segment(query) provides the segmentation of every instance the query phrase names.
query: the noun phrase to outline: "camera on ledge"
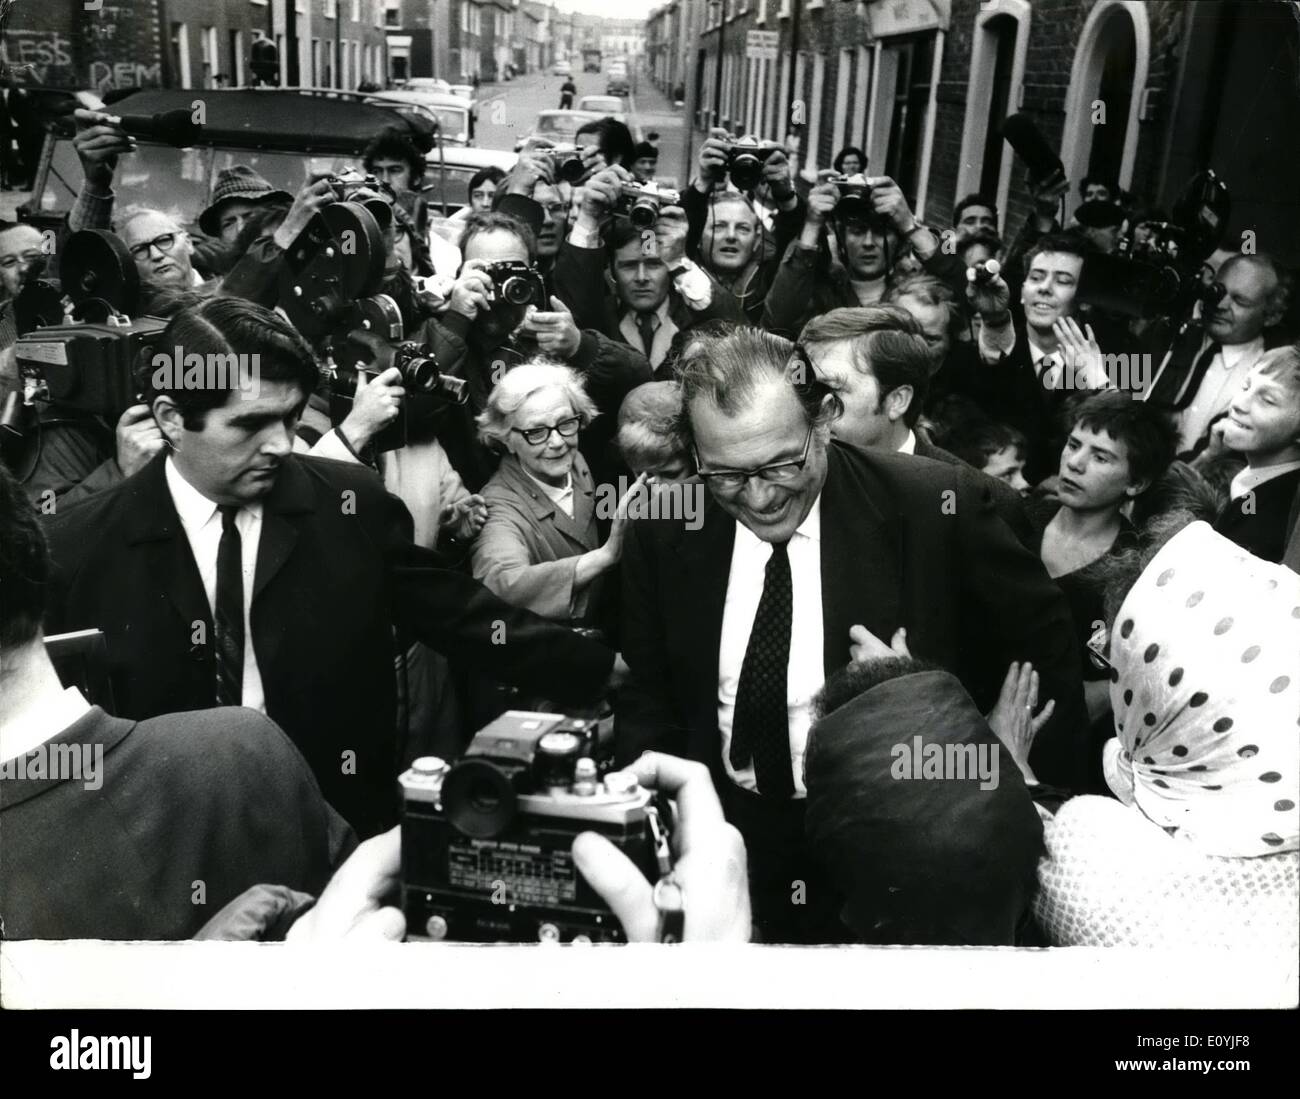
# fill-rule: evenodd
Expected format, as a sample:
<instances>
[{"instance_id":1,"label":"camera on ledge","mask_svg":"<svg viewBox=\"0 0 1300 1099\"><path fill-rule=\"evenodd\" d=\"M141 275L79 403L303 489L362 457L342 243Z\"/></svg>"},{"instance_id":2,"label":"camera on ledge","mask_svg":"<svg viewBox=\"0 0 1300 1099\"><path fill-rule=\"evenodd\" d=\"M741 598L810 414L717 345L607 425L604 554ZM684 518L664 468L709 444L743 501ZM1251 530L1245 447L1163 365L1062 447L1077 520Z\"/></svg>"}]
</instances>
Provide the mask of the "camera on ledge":
<instances>
[{"instance_id":1,"label":"camera on ledge","mask_svg":"<svg viewBox=\"0 0 1300 1099\"><path fill-rule=\"evenodd\" d=\"M1204 263L1218 245L1227 227L1231 206L1228 188L1211 169L1192 177L1174 206L1170 221L1141 222L1146 231L1145 239L1138 240L1134 223L1120 239L1113 254L1093 253L1086 257L1075 298L1082 304L1094 305L1124 316L1148 318L1164 315L1177 320L1188 317L1199 300L1204 310L1213 309L1224 294L1222 286L1205 276Z\"/></svg>"},{"instance_id":2,"label":"camera on ledge","mask_svg":"<svg viewBox=\"0 0 1300 1099\"><path fill-rule=\"evenodd\" d=\"M501 302L515 306L534 304L543 310L547 306L544 283L539 272L528 264L520 261L500 261L486 264L481 268L491 279L493 284L491 295L492 303Z\"/></svg>"},{"instance_id":3,"label":"camera on ledge","mask_svg":"<svg viewBox=\"0 0 1300 1099\"><path fill-rule=\"evenodd\" d=\"M779 142L761 141L751 136L745 136L728 145L726 171L737 188L743 191L752 191L763 182L763 170L768 159L777 152L784 152L784 148Z\"/></svg>"},{"instance_id":4,"label":"camera on ledge","mask_svg":"<svg viewBox=\"0 0 1300 1099\"><path fill-rule=\"evenodd\" d=\"M46 270L31 270L14 301L15 326L19 334L13 349L22 389L10 393L0 411L0 438L7 454L21 452L24 439L43 417L42 406L55 415L100 416L113 426L125 410L142 399L152 346L167 324L161 318L132 316L139 304L140 288L136 266L122 241L105 230L83 230L72 234L63 246L58 278Z\"/></svg>"},{"instance_id":5,"label":"camera on ledge","mask_svg":"<svg viewBox=\"0 0 1300 1099\"><path fill-rule=\"evenodd\" d=\"M572 144L558 144L537 150L537 156L548 163L553 180L575 184L581 181L586 172L580 148Z\"/></svg>"},{"instance_id":6,"label":"camera on ledge","mask_svg":"<svg viewBox=\"0 0 1300 1099\"><path fill-rule=\"evenodd\" d=\"M644 230L654 227L662 207L678 205L682 198L677 191L662 187L652 181L644 184L626 183L621 184L619 199L614 212L627 217L633 227Z\"/></svg>"},{"instance_id":7,"label":"camera on ledge","mask_svg":"<svg viewBox=\"0 0 1300 1099\"><path fill-rule=\"evenodd\" d=\"M405 447L413 428L425 429L451 404L463 403L468 397L460 380L442 375L435 359L413 344L403 344L404 326L400 310L393 298L381 292L385 277L385 233L393 218L390 204L374 197L362 202L340 201L321 208L286 251L278 291L279 305L323 362L329 380L331 420L337 425L350 413L359 377L374 378L379 372L371 363L372 351L351 337L355 331L370 332L394 348L394 363L403 369L403 383L407 391L395 420L375 436L371 445L379 452Z\"/></svg>"},{"instance_id":8,"label":"camera on ledge","mask_svg":"<svg viewBox=\"0 0 1300 1099\"><path fill-rule=\"evenodd\" d=\"M626 936L614 915L579 873L570 851L579 832L594 831L611 841L652 881L657 875L655 831L666 831L668 808L629 772L603 773L597 762L609 737L608 718L598 721L555 714L508 710L476 734L461 759L450 765L432 756L417 760L401 777L402 904L410 939L480 942L623 942Z\"/></svg>"}]
</instances>

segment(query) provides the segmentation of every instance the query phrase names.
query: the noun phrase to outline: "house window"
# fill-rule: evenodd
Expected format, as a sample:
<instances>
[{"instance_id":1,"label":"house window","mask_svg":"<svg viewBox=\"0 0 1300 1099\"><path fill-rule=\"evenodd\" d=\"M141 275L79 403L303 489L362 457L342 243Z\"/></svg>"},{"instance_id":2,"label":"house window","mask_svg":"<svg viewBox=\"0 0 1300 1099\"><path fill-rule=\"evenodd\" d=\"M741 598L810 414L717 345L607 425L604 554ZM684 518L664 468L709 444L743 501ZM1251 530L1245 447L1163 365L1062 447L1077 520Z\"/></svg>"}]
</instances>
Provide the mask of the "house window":
<instances>
[{"instance_id":1,"label":"house window","mask_svg":"<svg viewBox=\"0 0 1300 1099\"><path fill-rule=\"evenodd\" d=\"M212 88L216 87L215 77L218 70L218 41L216 27L204 27L200 35L201 49L201 87L206 88Z\"/></svg>"},{"instance_id":2,"label":"house window","mask_svg":"<svg viewBox=\"0 0 1300 1099\"><path fill-rule=\"evenodd\" d=\"M174 22L171 26L171 43L172 67L181 88L188 88L192 86L191 79L191 67L188 38L188 26L184 23Z\"/></svg>"},{"instance_id":3,"label":"house window","mask_svg":"<svg viewBox=\"0 0 1300 1099\"><path fill-rule=\"evenodd\" d=\"M245 82L245 61L243 48L242 31L233 29L228 32L229 49L231 61L229 76L229 83L235 86L243 86Z\"/></svg>"}]
</instances>

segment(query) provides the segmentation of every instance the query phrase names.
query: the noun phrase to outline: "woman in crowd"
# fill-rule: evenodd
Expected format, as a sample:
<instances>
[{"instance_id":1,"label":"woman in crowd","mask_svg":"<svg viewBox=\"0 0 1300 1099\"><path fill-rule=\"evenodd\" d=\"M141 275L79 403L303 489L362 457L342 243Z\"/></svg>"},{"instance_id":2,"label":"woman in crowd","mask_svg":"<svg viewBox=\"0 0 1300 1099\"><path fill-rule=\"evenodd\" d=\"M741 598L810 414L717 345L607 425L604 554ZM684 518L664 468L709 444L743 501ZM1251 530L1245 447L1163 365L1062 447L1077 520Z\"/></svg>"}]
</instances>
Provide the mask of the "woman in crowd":
<instances>
[{"instance_id":1,"label":"woman in crowd","mask_svg":"<svg viewBox=\"0 0 1300 1099\"><path fill-rule=\"evenodd\" d=\"M1151 405L1133 400L1127 393L1108 390L1086 395L1073 407L1067 440L1060 456L1057 498L1038 498L1030 504L1030 519L1040 536L1039 553L1050 576L1055 579L1069 601L1084 661L1085 695L1098 747L1111 735L1109 688L1106 672L1089 659L1088 641L1104 624L1102 595L1097 576L1099 563L1136 545L1136 530L1121 510L1162 477L1174 457L1175 433L1169 421ZM1098 764L1089 793L1105 789Z\"/></svg>"},{"instance_id":2,"label":"woman in crowd","mask_svg":"<svg viewBox=\"0 0 1300 1099\"><path fill-rule=\"evenodd\" d=\"M865 172L867 164L867 158L862 149L854 146L846 146L839 151L833 160L833 166L835 171L849 176Z\"/></svg>"},{"instance_id":3,"label":"woman in crowd","mask_svg":"<svg viewBox=\"0 0 1300 1099\"><path fill-rule=\"evenodd\" d=\"M1115 559L1107 573L1106 602L1112 624L1107 651L1115 735L1104 747L1104 773L1115 798L1083 796L1069 800L1045 826L1048 855L1039 866L1038 918L1054 945L1130 945L1179 948L1248 944L1296 954L1300 921L1300 818L1298 798L1300 683L1295 657L1300 648L1300 576L1283 566L1260 561L1181 510L1156 520L1144 545ZM1029 735L1007 745L1029 781Z\"/></svg>"},{"instance_id":4,"label":"woman in crowd","mask_svg":"<svg viewBox=\"0 0 1300 1099\"><path fill-rule=\"evenodd\" d=\"M482 442L506 456L483 490L489 516L473 550L473 575L499 596L548 618L587 627L601 624L602 588L621 555L629 499L645 479L642 475L620 503L612 519L609 536L602 544L597 524L597 493L590 471L578 448L578 436L597 413L576 372L563 365L536 359L508 371L490 392L484 411L477 419Z\"/></svg>"}]
</instances>

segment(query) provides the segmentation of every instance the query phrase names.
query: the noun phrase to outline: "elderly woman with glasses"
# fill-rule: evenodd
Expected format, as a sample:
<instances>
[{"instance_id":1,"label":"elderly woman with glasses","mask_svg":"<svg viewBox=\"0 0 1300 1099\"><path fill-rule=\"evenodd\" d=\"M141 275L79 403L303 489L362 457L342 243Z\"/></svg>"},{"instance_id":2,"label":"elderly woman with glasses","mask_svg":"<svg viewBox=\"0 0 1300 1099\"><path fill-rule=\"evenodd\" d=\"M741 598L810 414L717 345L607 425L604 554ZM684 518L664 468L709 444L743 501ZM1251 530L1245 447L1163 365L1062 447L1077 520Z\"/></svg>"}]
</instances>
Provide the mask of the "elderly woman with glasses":
<instances>
[{"instance_id":1,"label":"elderly woman with glasses","mask_svg":"<svg viewBox=\"0 0 1300 1099\"><path fill-rule=\"evenodd\" d=\"M509 370L494 387L477 422L483 443L506 455L483 491L489 516L475 546L472 562L474 576L501 598L552 619L588 628L600 621L601 593L605 580L620 560L629 501L646 478L640 477L615 510L609 536L602 544L596 520L599 499L588 467L578 450L578 435L596 415L595 406L585 392L579 375L567 366L537 359Z\"/></svg>"}]
</instances>

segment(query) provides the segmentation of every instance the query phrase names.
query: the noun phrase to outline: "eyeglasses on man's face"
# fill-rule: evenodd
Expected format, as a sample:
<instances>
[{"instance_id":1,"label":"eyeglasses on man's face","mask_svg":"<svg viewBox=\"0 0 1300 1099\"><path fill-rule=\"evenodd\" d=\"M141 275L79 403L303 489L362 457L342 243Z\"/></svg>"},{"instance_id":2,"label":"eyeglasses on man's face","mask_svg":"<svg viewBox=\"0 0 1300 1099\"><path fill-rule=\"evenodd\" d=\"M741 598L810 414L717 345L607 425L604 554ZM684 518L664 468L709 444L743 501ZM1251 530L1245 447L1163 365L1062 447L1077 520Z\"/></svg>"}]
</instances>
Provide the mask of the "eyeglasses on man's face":
<instances>
[{"instance_id":1,"label":"eyeglasses on man's face","mask_svg":"<svg viewBox=\"0 0 1300 1099\"><path fill-rule=\"evenodd\" d=\"M155 246L162 254L169 254L174 248L181 234L177 233L167 233L130 247L129 252L133 257L138 259L148 254Z\"/></svg>"},{"instance_id":2,"label":"eyeglasses on man's face","mask_svg":"<svg viewBox=\"0 0 1300 1099\"><path fill-rule=\"evenodd\" d=\"M546 443L549 439L552 432L557 432L563 439L570 439L577 435L581 426L581 417L575 416L561 420L552 425L541 425L527 429L513 428L511 430L522 436L527 443L534 446Z\"/></svg>"},{"instance_id":3,"label":"eyeglasses on man's face","mask_svg":"<svg viewBox=\"0 0 1300 1099\"><path fill-rule=\"evenodd\" d=\"M751 478L758 478L769 483L790 483L796 480L806 465L816 425L810 424L800 456L796 459L789 459L748 470L707 470L703 468L697 449L693 445L692 450L699 475L712 486L730 492L743 489Z\"/></svg>"}]
</instances>

